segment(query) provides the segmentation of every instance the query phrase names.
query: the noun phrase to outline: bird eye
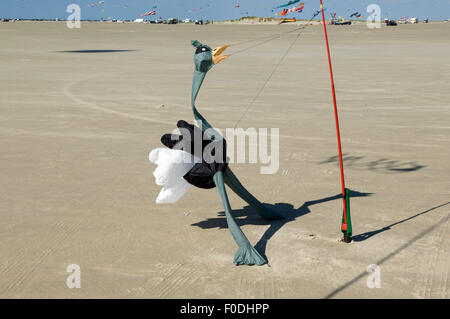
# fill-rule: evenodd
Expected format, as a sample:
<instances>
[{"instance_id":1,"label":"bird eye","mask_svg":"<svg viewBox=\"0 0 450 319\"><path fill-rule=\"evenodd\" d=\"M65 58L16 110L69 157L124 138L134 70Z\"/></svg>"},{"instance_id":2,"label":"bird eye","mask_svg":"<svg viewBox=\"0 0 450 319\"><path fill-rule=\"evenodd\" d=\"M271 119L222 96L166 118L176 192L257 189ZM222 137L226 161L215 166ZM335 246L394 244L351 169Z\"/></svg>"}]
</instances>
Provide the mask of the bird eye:
<instances>
[{"instance_id":1,"label":"bird eye","mask_svg":"<svg viewBox=\"0 0 450 319\"><path fill-rule=\"evenodd\" d=\"M198 49L197 47L196 54L206 52L211 50L207 47L199 47Z\"/></svg>"}]
</instances>

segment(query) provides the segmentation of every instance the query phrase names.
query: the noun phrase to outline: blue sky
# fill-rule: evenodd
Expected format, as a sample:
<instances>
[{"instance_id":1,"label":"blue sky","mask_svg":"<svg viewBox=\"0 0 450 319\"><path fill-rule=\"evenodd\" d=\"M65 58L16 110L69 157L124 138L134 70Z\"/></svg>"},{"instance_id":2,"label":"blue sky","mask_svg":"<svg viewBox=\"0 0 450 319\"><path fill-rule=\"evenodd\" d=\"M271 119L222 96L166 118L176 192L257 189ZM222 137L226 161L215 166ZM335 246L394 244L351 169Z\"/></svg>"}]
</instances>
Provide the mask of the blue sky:
<instances>
[{"instance_id":1,"label":"blue sky","mask_svg":"<svg viewBox=\"0 0 450 319\"><path fill-rule=\"evenodd\" d=\"M92 3L99 2L97 0L0 0L0 17L17 18L65 18L69 15L66 11L67 4L75 3L81 6L81 19L106 19L110 17L117 19L136 19L144 12L152 10L152 6L156 6L157 13L156 18L163 18L174 17L181 18L222 20L223 19L237 18L248 15L270 17L282 9L273 9L278 5L286 3L290 0L105 0L105 3L89 7ZM450 0L323 0L328 12L336 12L338 16L347 17L352 13L357 11L367 17L366 9L369 4L374 3L380 5L383 18L399 18L404 16L435 19L450 19ZM305 4L305 8L302 14L290 14L291 17L308 19L314 11L319 8L319 0L302 0ZM235 8L236 4L240 4L240 8ZM149 19L155 19L154 15Z\"/></svg>"}]
</instances>

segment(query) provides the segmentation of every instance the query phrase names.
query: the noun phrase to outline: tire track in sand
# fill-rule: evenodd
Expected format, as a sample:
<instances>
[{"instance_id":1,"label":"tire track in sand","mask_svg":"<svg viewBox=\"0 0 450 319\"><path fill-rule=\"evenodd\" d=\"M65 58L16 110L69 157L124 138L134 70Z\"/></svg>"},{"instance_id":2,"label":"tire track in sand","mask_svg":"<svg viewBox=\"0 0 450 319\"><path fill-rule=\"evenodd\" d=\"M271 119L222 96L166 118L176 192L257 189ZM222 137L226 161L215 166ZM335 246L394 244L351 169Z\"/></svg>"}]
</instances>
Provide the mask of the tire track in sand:
<instances>
[{"instance_id":1,"label":"tire track in sand","mask_svg":"<svg viewBox=\"0 0 450 319\"><path fill-rule=\"evenodd\" d=\"M168 267L168 270L163 272L164 276L163 280L159 283L151 287L154 295L158 298L173 298L174 293L187 284L191 284L197 281L200 277L198 270L199 265L189 264L191 265L175 264L167 265L159 264L159 267Z\"/></svg>"},{"instance_id":2,"label":"tire track in sand","mask_svg":"<svg viewBox=\"0 0 450 319\"><path fill-rule=\"evenodd\" d=\"M89 102L82 99L76 96L72 92L72 87L78 83L85 81L98 76L92 76L79 80L75 80L70 82L63 88L63 92L65 96L74 101L79 105L95 110L119 116L130 119L139 120L153 123L164 124L168 125L173 126L175 122L173 121L167 121L154 119L133 114L121 111L114 110L100 106L96 103ZM318 140L323 141L327 138L309 137L304 137L292 135L284 135L280 134L277 136L290 139L311 140Z\"/></svg>"},{"instance_id":3,"label":"tire track in sand","mask_svg":"<svg viewBox=\"0 0 450 319\"><path fill-rule=\"evenodd\" d=\"M2 277L7 279L7 283L0 287L0 296L4 298L12 295L27 286L39 273L43 264L59 249L60 243L65 241L75 233L83 226L82 222L67 225L62 221L58 221L50 225L51 228L56 228L56 231L43 232L46 234L41 237L35 248L28 246L13 256L14 262L1 271ZM34 250L30 257L30 249ZM11 274L11 278L6 277L6 275Z\"/></svg>"},{"instance_id":4,"label":"tire track in sand","mask_svg":"<svg viewBox=\"0 0 450 319\"><path fill-rule=\"evenodd\" d=\"M443 223L438 229L439 229L436 235L434 236L432 241L435 245L425 258L429 257L424 269L425 273L419 277L419 283L414 295L415 295L421 298L446 298L448 291L448 283L450 267L448 263L450 251L450 241L445 238L448 236L448 227L450 214L449 216L447 212L447 217L442 219Z\"/></svg>"},{"instance_id":5,"label":"tire track in sand","mask_svg":"<svg viewBox=\"0 0 450 319\"><path fill-rule=\"evenodd\" d=\"M79 80L69 82L68 84L64 86L63 91L64 95L70 99L74 101L79 105L95 110L119 116L130 119L145 121L153 123L166 124L173 126L173 121L166 121L149 118L120 111L114 110L100 106L95 103L85 101L78 97L73 94L71 90L73 86L79 83L87 80L94 77L94 76Z\"/></svg>"},{"instance_id":6,"label":"tire track in sand","mask_svg":"<svg viewBox=\"0 0 450 319\"><path fill-rule=\"evenodd\" d=\"M426 298L445 298L447 293L449 268L450 266L448 262L449 258L450 249L449 244L449 240L445 240L449 233L448 230L448 224L449 219L447 218L446 223L439 228L441 228L438 235L438 244L437 248L435 252L435 256L433 266L434 268L432 273L430 273L430 283L428 291Z\"/></svg>"}]
</instances>

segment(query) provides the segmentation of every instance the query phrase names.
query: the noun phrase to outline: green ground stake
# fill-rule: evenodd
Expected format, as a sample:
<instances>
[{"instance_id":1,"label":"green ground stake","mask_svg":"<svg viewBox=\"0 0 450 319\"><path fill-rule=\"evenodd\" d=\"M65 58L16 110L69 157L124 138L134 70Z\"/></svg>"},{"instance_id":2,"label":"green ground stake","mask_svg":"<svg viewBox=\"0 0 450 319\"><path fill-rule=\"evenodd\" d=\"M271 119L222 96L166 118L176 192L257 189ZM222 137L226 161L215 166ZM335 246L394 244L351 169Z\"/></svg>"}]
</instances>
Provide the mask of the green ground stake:
<instances>
[{"instance_id":1,"label":"green ground stake","mask_svg":"<svg viewBox=\"0 0 450 319\"><path fill-rule=\"evenodd\" d=\"M349 244L352 240L352 227L350 211L350 190L346 188L345 191L345 201L347 216L346 215L347 224L345 227L344 220L344 216L345 212L343 209L342 222L342 231L344 234L343 241Z\"/></svg>"}]
</instances>

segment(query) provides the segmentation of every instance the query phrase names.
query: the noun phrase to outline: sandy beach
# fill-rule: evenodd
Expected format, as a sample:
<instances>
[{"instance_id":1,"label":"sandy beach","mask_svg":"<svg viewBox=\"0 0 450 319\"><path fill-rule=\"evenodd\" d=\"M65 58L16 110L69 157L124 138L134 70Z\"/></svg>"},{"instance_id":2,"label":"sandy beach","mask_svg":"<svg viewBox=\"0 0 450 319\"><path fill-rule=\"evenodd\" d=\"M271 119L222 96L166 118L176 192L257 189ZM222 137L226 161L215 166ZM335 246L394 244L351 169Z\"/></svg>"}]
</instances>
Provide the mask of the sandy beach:
<instances>
[{"instance_id":1,"label":"sandy beach","mask_svg":"<svg viewBox=\"0 0 450 319\"><path fill-rule=\"evenodd\" d=\"M297 25L168 25L97 23L83 22L81 29L69 29L64 22L0 22L0 149L0 220L0 298L450 298L450 72L450 24L436 23L369 29L364 25L328 27L335 75L347 187L354 191L351 201L354 241L350 244L341 243L340 222L342 211L336 137L327 60L322 26L306 27L251 108L242 116L296 36L295 31L250 49L253 39L279 34L294 29ZM192 189L173 205L158 205L154 202L160 190L152 174L155 167L148 159L149 151L161 146L160 136L173 130L178 119L193 120L190 104L194 50L189 43L193 38L214 47L230 43L227 53L237 53L210 70L197 100L197 107L214 126L223 130L238 123L241 128L280 128L279 169L276 174L260 175L260 163L229 164L246 187L259 199L286 215L283 221L264 221L233 193L229 191L230 203L248 239L268 256L269 266L235 266L232 261L237 248L228 230L217 190ZM66 284L69 264L79 264L81 271L81 289L69 289ZM368 265L379 265L381 288L367 287Z\"/></svg>"}]
</instances>

